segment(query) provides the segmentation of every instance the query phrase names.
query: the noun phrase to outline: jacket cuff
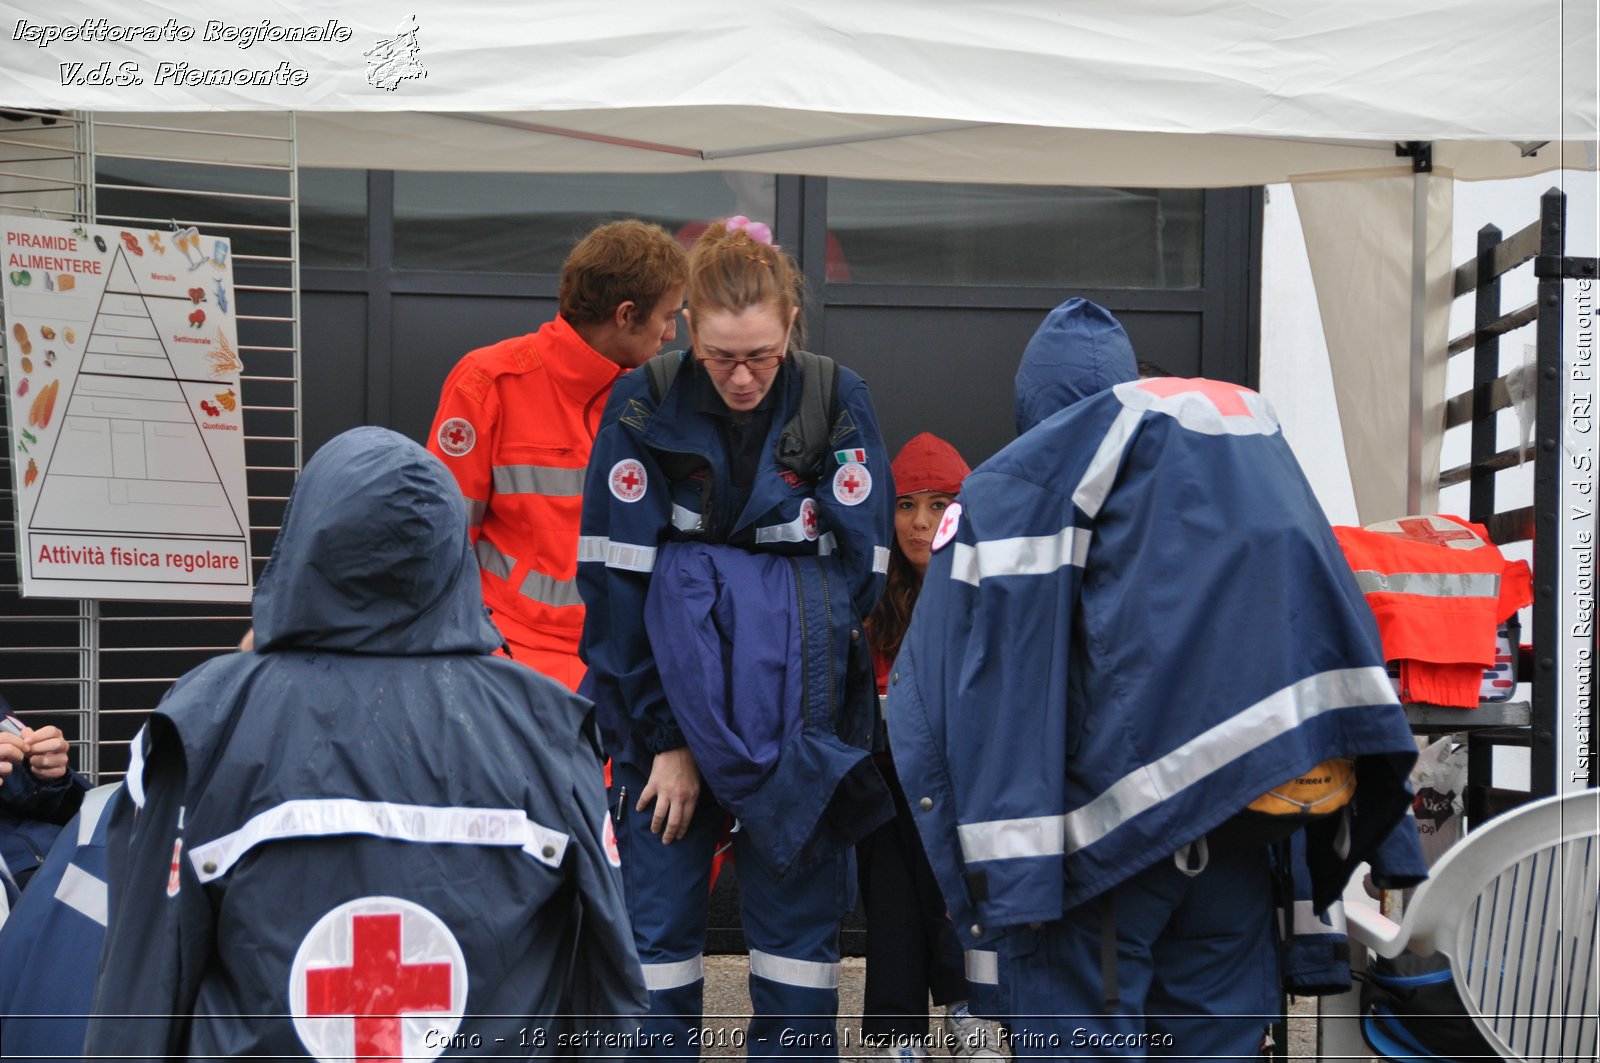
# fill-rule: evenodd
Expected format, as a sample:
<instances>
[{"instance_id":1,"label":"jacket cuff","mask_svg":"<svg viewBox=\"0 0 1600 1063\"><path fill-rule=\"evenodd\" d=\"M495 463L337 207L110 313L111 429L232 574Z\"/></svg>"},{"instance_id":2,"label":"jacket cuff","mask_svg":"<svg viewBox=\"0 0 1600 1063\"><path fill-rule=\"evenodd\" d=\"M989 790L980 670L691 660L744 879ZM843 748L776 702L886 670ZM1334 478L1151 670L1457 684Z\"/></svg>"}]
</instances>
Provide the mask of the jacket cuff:
<instances>
[{"instance_id":1,"label":"jacket cuff","mask_svg":"<svg viewBox=\"0 0 1600 1063\"><path fill-rule=\"evenodd\" d=\"M977 913L977 924L956 928L966 948L981 946L1008 928L1024 924L1053 922L1062 916L1063 884L1060 856L987 862L983 865L968 865L966 876L968 890Z\"/></svg>"},{"instance_id":2,"label":"jacket cuff","mask_svg":"<svg viewBox=\"0 0 1600 1063\"><path fill-rule=\"evenodd\" d=\"M669 751L687 746L687 741L682 732L675 723L669 723L641 736L640 739L645 748L653 755Z\"/></svg>"}]
</instances>

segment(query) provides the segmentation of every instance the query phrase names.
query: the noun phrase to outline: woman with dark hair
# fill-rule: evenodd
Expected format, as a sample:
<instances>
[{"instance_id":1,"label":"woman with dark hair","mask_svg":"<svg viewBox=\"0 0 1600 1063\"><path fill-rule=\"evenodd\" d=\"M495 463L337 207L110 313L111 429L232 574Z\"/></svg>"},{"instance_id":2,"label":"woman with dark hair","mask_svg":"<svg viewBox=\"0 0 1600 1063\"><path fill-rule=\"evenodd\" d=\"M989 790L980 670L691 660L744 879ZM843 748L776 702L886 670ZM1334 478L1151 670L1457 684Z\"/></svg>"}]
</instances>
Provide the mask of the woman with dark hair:
<instances>
[{"instance_id":1,"label":"woman with dark hair","mask_svg":"<svg viewBox=\"0 0 1600 1063\"><path fill-rule=\"evenodd\" d=\"M875 742L876 760L896 803L896 817L857 843L858 873L867 923L863 1042L889 1058L921 1058L918 1046L928 1030L928 999L946 1007L942 1037L953 1055L974 1059L1000 1059L996 1033L969 1011L968 966L975 980L989 980L982 971L992 954L964 958L894 770L881 722ZM891 463L895 489L895 527L884 594L866 624L880 694L884 692L916 603L933 544L946 510L952 504L969 467L952 445L926 431L910 440Z\"/></svg>"}]
</instances>

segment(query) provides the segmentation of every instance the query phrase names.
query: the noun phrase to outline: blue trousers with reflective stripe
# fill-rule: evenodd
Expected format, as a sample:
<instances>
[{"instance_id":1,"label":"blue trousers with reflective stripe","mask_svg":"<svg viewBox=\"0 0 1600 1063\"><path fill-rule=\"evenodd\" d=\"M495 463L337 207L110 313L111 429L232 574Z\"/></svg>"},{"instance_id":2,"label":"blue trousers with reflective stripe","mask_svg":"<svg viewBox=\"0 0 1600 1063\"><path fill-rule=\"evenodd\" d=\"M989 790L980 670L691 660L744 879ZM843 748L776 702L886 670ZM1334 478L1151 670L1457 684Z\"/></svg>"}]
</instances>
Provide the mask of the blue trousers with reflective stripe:
<instances>
[{"instance_id":1,"label":"blue trousers with reflective stripe","mask_svg":"<svg viewBox=\"0 0 1600 1063\"><path fill-rule=\"evenodd\" d=\"M613 762L612 808L616 811L622 788L627 789L617 833L628 910L649 993L651 1011L641 1027L649 1037L639 1055L699 1057L704 1052L703 1026L715 1032L731 1028L733 1021L717 1017L702 1023L703 955L707 934L711 863L727 814L704 789L687 835L667 846L650 829L651 812L633 810L649 776L634 766ZM837 1059L836 1026L838 1006L839 928L848 900L848 853L780 881L772 876L751 849L742 830L733 835L744 934L750 953L750 990L754 1016L747 1030L747 1055Z\"/></svg>"},{"instance_id":2,"label":"blue trousers with reflective stripe","mask_svg":"<svg viewBox=\"0 0 1600 1063\"><path fill-rule=\"evenodd\" d=\"M1272 881L1265 848L1211 853L1203 871L1192 878L1179 871L1170 855L1112 889L1119 1007L1108 1012L1102 965L1102 930L1107 911L1097 897L1041 928L1016 927L1001 941L1003 989L1010 1000L1013 1053L1018 1057L1256 1060L1263 1033L1280 1011L1280 985Z\"/></svg>"}]
</instances>

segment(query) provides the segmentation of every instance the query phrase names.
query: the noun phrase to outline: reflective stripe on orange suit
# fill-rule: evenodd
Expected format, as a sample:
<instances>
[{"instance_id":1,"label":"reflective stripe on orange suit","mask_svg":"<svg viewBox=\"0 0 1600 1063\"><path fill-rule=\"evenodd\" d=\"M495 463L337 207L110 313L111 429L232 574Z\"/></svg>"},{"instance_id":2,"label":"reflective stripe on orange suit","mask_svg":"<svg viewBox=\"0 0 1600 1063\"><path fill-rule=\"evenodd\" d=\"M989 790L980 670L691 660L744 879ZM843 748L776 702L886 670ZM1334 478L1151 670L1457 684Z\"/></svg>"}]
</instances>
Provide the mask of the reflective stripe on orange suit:
<instances>
[{"instance_id":1,"label":"reflective stripe on orange suit","mask_svg":"<svg viewBox=\"0 0 1600 1063\"><path fill-rule=\"evenodd\" d=\"M577 650L585 612L575 584L583 476L606 397L623 370L588 345L560 316L535 332L471 351L455 366L446 381L426 446L450 468L467 500L485 600L517 659L575 689L584 672Z\"/></svg>"}]
</instances>

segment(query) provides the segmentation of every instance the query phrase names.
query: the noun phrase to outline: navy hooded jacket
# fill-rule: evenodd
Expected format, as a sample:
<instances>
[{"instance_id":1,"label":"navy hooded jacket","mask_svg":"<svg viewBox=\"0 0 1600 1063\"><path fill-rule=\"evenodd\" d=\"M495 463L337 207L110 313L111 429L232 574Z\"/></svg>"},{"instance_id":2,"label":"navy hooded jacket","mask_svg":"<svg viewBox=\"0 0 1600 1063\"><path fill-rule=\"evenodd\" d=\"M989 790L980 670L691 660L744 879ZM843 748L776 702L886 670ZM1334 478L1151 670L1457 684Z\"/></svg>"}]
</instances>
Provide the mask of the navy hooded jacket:
<instances>
[{"instance_id":1,"label":"navy hooded jacket","mask_svg":"<svg viewBox=\"0 0 1600 1063\"><path fill-rule=\"evenodd\" d=\"M1132 351L1101 309L1076 300L1057 310L1031 345L1018 376L1018 425L1027 432L972 473L940 526L914 618L890 680L887 713L896 761L916 822L958 929L969 947L1014 924L1055 919L1222 824L1262 792L1335 755L1356 759L1359 785L1345 821L1308 837L1308 863L1319 910L1337 897L1353 868L1384 840L1410 804L1406 778L1416 750L1386 675L1372 617L1265 400L1247 389L1207 380L1137 380Z\"/></svg>"},{"instance_id":2,"label":"navy hooded jacket","mask_svg":"<svg viewBox=\"0 0 1600 1063\"><path fill-rule=\"evenodd\" d=\"M257 650L212 660L178 681L136 742L126 801L111 822L109 846L110 922L85 1052L109 1056L416 1056L534 1049L556 1013L628 1015L644 1008L643 981L626 923L616 856L586 702L531 670L490 654L501 640L485 614L460 491L441 463L417 445L386 429L360 428L339 436L317 452L298 480L253 606Z\"/></svg>"}]
</instances>

